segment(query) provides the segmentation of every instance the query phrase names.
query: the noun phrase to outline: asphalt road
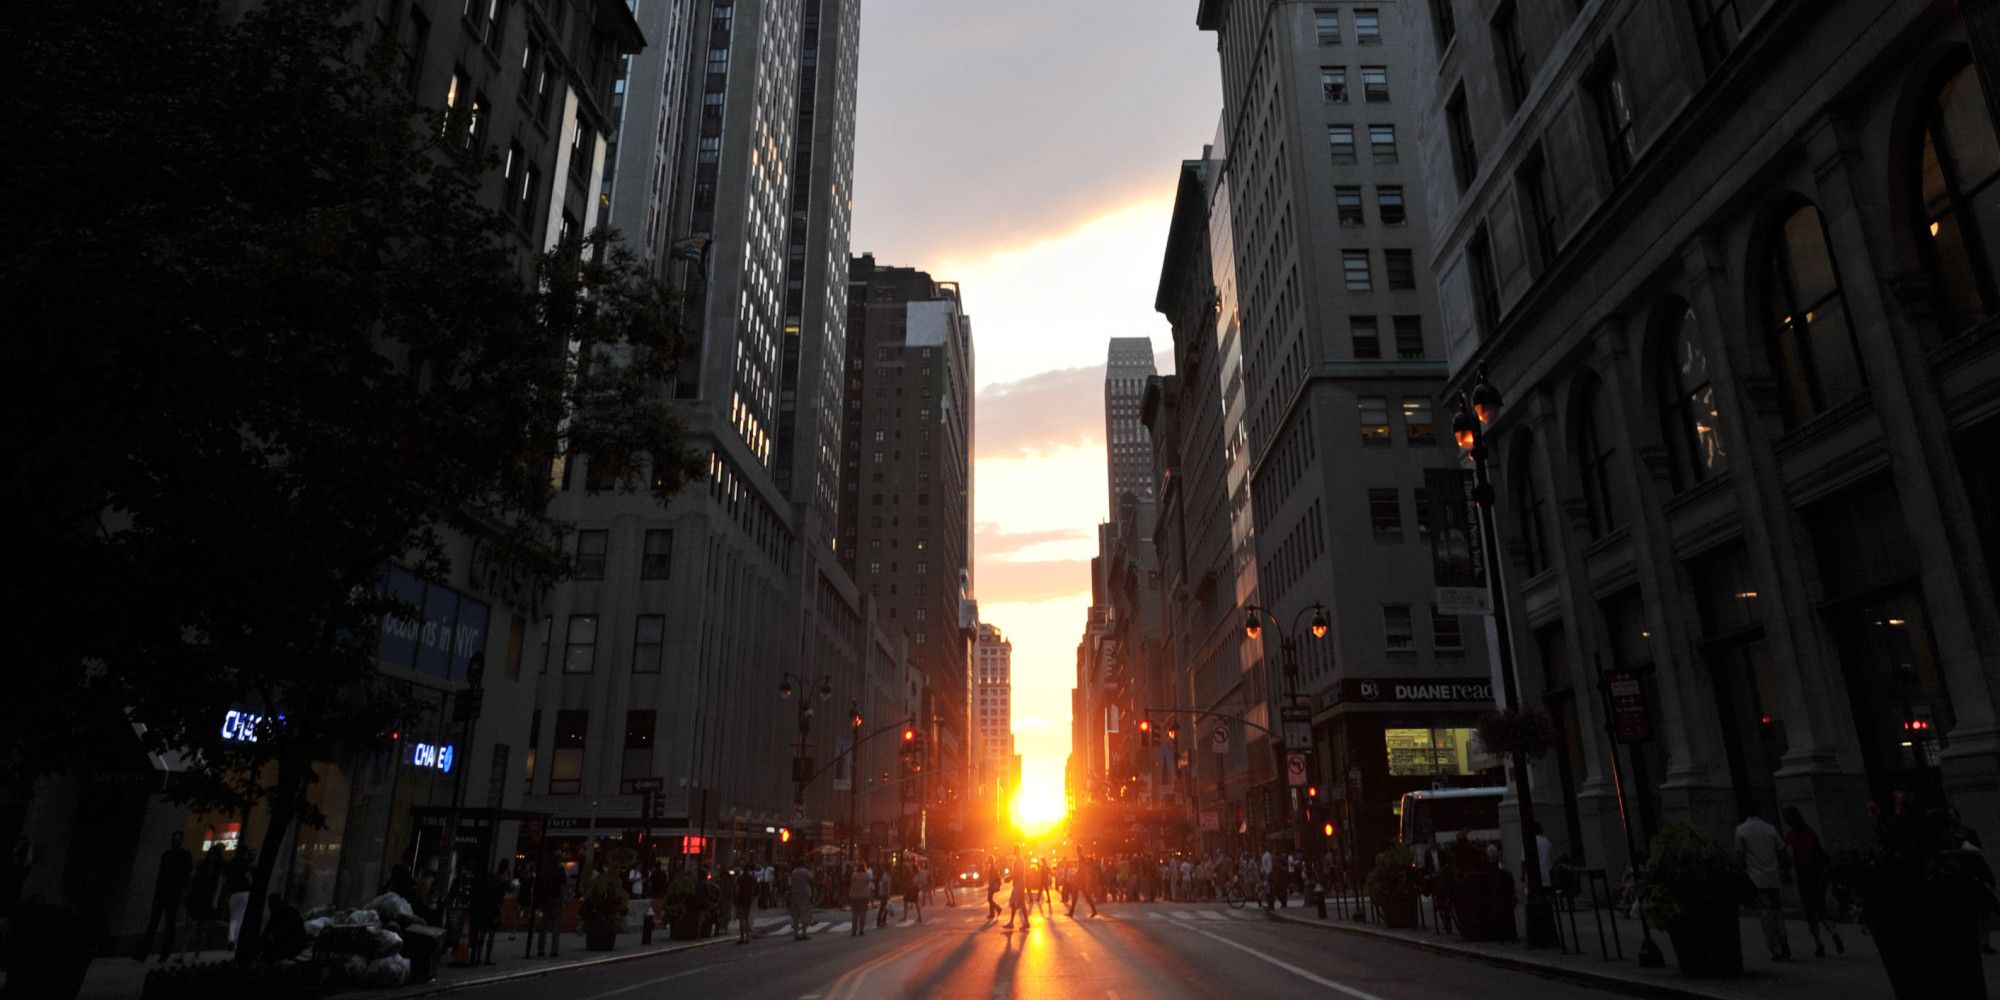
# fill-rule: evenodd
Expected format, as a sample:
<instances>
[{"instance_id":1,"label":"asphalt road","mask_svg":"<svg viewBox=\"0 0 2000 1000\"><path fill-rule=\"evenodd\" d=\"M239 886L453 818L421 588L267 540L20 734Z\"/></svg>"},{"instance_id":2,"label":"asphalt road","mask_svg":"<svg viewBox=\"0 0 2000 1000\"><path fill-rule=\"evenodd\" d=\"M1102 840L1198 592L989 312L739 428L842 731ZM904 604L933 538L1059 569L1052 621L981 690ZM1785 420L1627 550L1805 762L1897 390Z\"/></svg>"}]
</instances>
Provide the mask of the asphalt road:
<instances>
[{"instance_id":1,"label":"asphalt road","mask_svg":"<svg viewBox=\"0 0 2000 1000\"><path fill-rule=\"evenodd\" d=\"M465 1000L634 1000L671 997L710 1000L865 1000L869 998L942 998L946 1000L1029 1000L1033 998L1097 998L1117 1000L1323 996L1367 1000L1437 1000L1443 998L1570 1000L1605 997L1602 991L1396 945L1266 920L1254 906L1238 912L1219 905L1105 904L1098 919L1036 915L1030 930L1010 930L986 919L983 907L927 908L923 925L900 922L851 938L845 923L825 928L804 943L781 931L744 945L725 943L673 956L580 970L466 990Z\"/></svg>"}]
</instances>

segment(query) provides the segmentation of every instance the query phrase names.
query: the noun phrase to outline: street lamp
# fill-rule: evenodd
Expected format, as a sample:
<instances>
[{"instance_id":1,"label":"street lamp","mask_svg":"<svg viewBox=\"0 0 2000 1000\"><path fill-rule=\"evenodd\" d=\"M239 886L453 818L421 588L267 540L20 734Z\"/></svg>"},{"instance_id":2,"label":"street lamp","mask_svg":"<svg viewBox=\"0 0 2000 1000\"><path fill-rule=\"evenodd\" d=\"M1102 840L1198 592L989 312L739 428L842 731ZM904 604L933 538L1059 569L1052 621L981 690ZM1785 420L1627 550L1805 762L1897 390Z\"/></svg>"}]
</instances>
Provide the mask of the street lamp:
<instances>
[{"instance_id":1,"label":"street lamp","mask_svg":"<svg viewBox=\"0 0 2000 1000\"><path fill-rule=\"evenodd\" d=\"M855 850L856 799L858 794L858 750L861 739L863 720L857 701L850 701L849 721L851 732L848 747L848 758L847 773L850 793L847 814L847 860L850 865L854 862Z\"/></svg>"},{"instance_id":2,"label":"street lamp","mask_svg":"<svg viewBox=\"0 0 2000 1000\"><path fill-rule=\"evenodd\" d=\"M795 822L804 818L804 788L811 769L806 755L809 743L809 733L815 707L810 699L801 697L797 707L798 737L793 765L795 786ZM789 699L797 689L807 687L805 680L789 671L781 671L782 678L779 693L782 698ZM817 691L820 702L830 700L833 694L830 674L821 678Z\"/></svg>"},{"instance_id":3,"label":"street lamp","mask_svg":"<svg viewBox=\"0 0 2000 1000\"><path fill-rule=\"evenodd\" d=\"M1289 704L1287 714L1301 711L1302 696L1298 690L1298 653L1294 635L1307 614L1311 612L1310 633L1315 639L1323 639L1330 627L1327 610L1323 604L1315 602L1295 615L1291 631L1287 631L1279 620L1264 607L1253 604L1245 605L1244 633L1249 639L1256 640L1261 634L1263 621L1268 620L1273 627L1278 629ZM1292 815L1294 819L1295 850L1304 852L1306 836L1303 826L1305 821L1295 786L1290 789ZM1292 748L1281 744L1277 750L1281 753ZM1311 753L1310 734L1306 751ZM1286 769L1281 766L1279 770L1282 774Z\"/></svg>"},{"instance_id":4,"label":"street lamp","mask_svg":"<svg viewBox=\"0 0 2000 1000\"><path fill-rule=\"evenodd\" d=\"M1500 394L1481 370L1471 391L1461 397L1451 425L1456 443L1472 459L1474 479L1473 499L1477 507L1487 579L1492 590L1493 614L1502 688L1502 710L1513 714L1521 709L1521 699L1512 644L1504 582L1498 556L1498 534L1494 511L1496 493L1490 479L1486 426L1498 416L1502 403ZM1526 752L1517 745L1509 756L1516 791L1527 889L1527 936L1530 946L1545 946L1558 940L1554 911L1543 886Z\"/></svg>"}]
</instances>

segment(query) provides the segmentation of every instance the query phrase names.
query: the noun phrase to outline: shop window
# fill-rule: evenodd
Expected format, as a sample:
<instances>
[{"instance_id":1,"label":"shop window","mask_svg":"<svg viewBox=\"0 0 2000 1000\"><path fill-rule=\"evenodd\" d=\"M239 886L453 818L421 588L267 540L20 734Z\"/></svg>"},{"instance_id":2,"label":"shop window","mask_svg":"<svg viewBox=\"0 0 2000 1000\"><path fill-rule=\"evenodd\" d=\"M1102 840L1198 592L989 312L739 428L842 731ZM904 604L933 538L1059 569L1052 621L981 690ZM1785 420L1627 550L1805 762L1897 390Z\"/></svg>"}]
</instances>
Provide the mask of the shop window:
<instances>
[{"instance_id":1,"label":"shop window","mask_svg":"<svg viewBox=\"0 0 2000 1000\"><path fill-rule=\"evenodd\" d=\"M2000 310L2000 288L1996 288L1995 251L2000 249L2000 207L1995 206L1996 181L2000 181L2000 144L1996 139L1981 86L1973 67L1968 64L1947 80L1927 105L1917 196L1918 239L1939 298L1938 325L1947 335L1969 329Z\"/></svg>"},{"instance_id":2,"label":"shop window","mask_svg":"<svg viewBox=\"0 0 2000 1000\"><path fill-rule=\"evenodd\" d=\"M588 729L588 712L583 710L559 710L556 714L553 750L548 791L551 795L578 794L581 788Z\"/></svg>"},{"instance_id":3,"label":"shop window","mask_svg":"<svg viewBox=\"0 0 2000 1000\"><path fill-rule=\"evenodd\" d=\"M1784 218L1772 235L1774 249L1767 263L1767 338L1774 366L1787 391L1791 424L1803 423L1862 392L1865 382L1835 263L1819 209L1804 203Z\"/></svg>"},{"instance_id":4,"label":"shop window","mask_svg":"<svg viewBox=\"0 0 2000 1000\"><path fill-rule=\"evenodd\" d=\"M1474 731L1469 728L1384 728L1389 776L1394 777L1439 777L1470 776L1496 763L1474 749ZM1498 824L1486 824L1471 828L1485 829Z\"/></svg>"}]
</instances>

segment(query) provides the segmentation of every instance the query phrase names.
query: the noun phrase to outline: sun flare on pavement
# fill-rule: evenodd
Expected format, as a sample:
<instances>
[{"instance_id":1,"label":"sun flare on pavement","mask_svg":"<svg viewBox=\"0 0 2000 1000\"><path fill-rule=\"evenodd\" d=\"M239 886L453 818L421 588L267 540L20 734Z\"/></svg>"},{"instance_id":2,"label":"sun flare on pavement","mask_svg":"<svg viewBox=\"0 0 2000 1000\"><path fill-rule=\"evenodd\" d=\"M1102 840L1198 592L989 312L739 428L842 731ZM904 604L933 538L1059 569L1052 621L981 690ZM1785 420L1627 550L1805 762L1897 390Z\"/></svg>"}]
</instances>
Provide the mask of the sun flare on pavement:
<instances>
[{"instance_id":1,"label":"sun flare on pavement","mask_svg":"<svg viewBox=\"0 0 2000 1000\"><path fill-rule=\"evenodd\" d=\"M1067 813L1066 797L1061 786L1030 778L1025 780L1013 799L1012 812L1015 826L1023 832L1033 833L1043 831L1062 821Z\"/></svg>"}]
</instances>

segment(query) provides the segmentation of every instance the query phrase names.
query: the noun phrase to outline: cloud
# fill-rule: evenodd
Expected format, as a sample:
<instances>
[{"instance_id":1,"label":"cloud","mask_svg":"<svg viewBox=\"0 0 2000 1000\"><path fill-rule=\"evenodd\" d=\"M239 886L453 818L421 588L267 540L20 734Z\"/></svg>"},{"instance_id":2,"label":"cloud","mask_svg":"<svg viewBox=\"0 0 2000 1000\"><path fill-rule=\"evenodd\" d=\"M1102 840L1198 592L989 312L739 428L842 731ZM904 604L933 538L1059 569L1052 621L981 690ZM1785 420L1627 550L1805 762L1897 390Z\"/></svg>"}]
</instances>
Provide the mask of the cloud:
<instances>
[{"instance_id":1,"label":"cloud","mask_svg":"<svg viewBox=\"0 0 2000 1000\"><path fill-rule=\"evenodd\" d=\"M976 457L982 459L1046 453L1057 448L1102 445L1103 422L1102 405L1104 369L1101 365L1049 371L1013 382L991 385L980 391L975 401Z\"/></svg>"},{"instance_id":2,"label":"cloud","mask_svg":"<svg viewBox=\"0 0 2000 1000\"><path fill-rule=\"evenodd\" d=\"M981 562L976 578L978 596L982 601L1015 602L1034 602L1076 593L1081 588L1087 591L1091 583L1089 558L1079 559L1023 561L988 559Z\"/></svg>"},{"instance_id":3,"label":"cloud","mask_svg":"<svg viewBox=\"0 0 2000 1000\"><path fill-rule=\"evenodd\" d=\"M1012 555L1018 561L1022 552L1055 544L1092 541L1092 533L1086 528L1066 528L1013 532L1006 531L996 522L983 522L976 526L975 535L976 550L981 557L1002 558Z\"/></svg>"}]
</instances>

